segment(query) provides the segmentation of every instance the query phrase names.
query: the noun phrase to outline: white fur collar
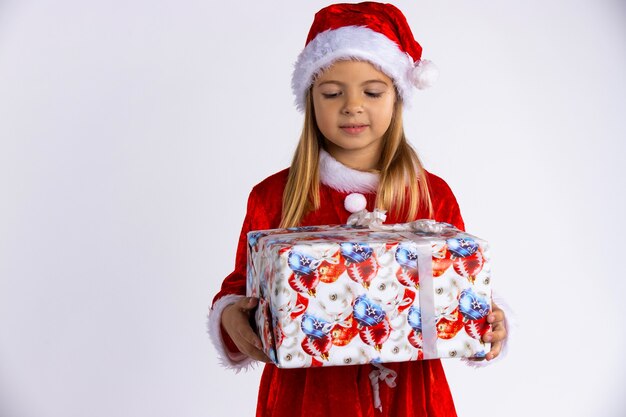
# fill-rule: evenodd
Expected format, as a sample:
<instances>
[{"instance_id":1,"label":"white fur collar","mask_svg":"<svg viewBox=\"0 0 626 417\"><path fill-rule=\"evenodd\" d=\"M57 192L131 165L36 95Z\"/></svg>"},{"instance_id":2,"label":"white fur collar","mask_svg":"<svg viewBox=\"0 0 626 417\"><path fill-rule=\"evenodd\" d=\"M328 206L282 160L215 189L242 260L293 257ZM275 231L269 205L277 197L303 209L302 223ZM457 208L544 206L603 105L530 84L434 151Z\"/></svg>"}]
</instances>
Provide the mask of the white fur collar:
<instances>
[{"instance_id":1,"label":"white fur collar","mask_svg":"<svg viewBox=\"0 0 626 417\"><path fill-rule=\"evenodd\" d=\"M372 193L377 191L379 180L379 175L375 173L361 171L347 167L335 159L324 149L320 149L319 169L320 175L320 181L324 184L338 191L347 192Z\"/></svg>"}]
</instances>

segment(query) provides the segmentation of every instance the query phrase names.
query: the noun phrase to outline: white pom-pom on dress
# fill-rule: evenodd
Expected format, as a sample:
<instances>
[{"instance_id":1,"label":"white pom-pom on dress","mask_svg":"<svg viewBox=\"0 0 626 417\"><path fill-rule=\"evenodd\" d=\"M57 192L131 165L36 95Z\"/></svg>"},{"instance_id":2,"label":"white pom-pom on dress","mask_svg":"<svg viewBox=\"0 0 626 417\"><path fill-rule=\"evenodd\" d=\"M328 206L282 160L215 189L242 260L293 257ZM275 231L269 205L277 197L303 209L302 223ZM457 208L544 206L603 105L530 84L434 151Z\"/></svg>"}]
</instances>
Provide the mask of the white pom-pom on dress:
<instances>
[{"instance_id":1,"label":"white pom-pom on dress","mask_svg":"<svg viewBox=\"0 0 626 417\"><path fill-rule=\"evenodd\" d=\"M352 193L347 195L344 201L344 208L351 213L355 213L364 210L366 207L367 203L366 199L364 195L359 193Z\"/></svg>"}]
</instances>

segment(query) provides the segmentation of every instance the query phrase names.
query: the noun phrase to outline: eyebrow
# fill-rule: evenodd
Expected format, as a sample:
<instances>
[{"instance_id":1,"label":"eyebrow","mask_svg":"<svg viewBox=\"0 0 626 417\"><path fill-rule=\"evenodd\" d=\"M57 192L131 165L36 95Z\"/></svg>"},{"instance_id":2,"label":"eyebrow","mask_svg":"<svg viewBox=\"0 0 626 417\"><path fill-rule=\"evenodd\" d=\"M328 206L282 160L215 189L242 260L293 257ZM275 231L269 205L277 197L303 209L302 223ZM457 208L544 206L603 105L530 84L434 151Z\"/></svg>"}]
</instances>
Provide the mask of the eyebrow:
<instances>
[{"instance_id":1,"label":"eyebrow","mask_svg":"<svg viewBox=\"0 0 626 417\"><path fill-rule=\"evenodd\" d=\"M370 80L364 81L361 85L361 86L374 83L378 83L383 84L388 87L388 85L385 81L378 79L372 79ZM346 85L345 84L345 83L335 80L330 80L322 82L317 86L321 86L327 84L336 84L342 86Z\"/></svg>"}]
</instances>

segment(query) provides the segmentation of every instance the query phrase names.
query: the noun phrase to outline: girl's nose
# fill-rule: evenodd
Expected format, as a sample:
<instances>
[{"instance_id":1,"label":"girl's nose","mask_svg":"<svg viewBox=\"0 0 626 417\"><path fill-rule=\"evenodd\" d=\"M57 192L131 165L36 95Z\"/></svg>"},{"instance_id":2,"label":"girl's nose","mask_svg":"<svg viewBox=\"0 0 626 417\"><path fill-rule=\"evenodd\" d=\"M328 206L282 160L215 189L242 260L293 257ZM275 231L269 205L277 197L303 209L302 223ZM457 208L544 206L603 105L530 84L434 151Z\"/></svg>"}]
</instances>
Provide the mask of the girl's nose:
<instances>
[{"instance_id":1,"label":"girl's nose","mask_svg":"<svg viewBox=\"0 0 626 417\"><path fill-rule=\"evenodd\" d=\"M343 115L350 115L359 114L363 112L363 108L362 101L355 97L348 97L342 110Z\"/></svg>"}]
</instances>

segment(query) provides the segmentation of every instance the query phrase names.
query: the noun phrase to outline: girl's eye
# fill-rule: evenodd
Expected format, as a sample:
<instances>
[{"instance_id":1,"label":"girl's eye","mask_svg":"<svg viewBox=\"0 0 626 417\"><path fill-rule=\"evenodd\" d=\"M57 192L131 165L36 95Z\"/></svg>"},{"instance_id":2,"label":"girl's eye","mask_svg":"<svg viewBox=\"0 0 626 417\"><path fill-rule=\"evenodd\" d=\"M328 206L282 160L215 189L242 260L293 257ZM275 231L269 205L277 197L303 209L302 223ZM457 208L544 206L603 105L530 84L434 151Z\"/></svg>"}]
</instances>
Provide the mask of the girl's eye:
<instances>
[{"instance_id":1,"label":"girl's eye","mask_svg":"<svg viewBox=\"0 0 626 417\"><path fill-rule=\"evenodd\" d=\"M334 92L336 93L322 93L322 96L325 98L329 99L338 97L341 94L338 92Z\"/></svg>"},{"instance_id":2,"label":"girl's eye","mask_svg":"<svg viewBox=\"0 0 626 417\"><path fill-rule=\"evenodd\" d=\"M369 97L373 98L377 98L381 97L383 93L381 92L365 92L365 94Z\"/></svg>"}]
</instances>

